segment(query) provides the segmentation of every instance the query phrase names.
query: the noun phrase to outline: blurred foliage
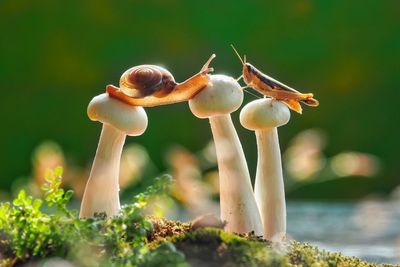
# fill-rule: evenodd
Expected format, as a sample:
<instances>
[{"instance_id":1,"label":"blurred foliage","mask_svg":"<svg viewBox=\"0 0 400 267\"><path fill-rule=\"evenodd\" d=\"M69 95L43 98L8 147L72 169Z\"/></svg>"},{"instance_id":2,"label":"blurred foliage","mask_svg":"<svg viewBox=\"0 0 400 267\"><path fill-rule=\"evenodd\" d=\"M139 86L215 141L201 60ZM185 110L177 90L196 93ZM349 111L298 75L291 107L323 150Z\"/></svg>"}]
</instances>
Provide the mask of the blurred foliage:
<instances>
[{"instance_id":1,"label":"blurred foliage","mask_svg":"<svg viewBox=\"0 0 400 267\"><path fill-rule=\"evenodd\" d=\"M358 197L370 192L387 193L399 182L399 169L397 149L400 145L398 136L400 112L397 106L399 96L400 38L399 1L315 1L311 0L287 1L162 1L69 1L61 3L47 0L31 1L5 0L0 2L0 80L2 84L3 101L0 107L0 118L3 124L0 134L0 188L9 189L14 178L30 174L30 156L35 147L44 140L53 140L62 147L70 164L83 167L90 164L95 152L101 125L88 121L85 108L92 97L104 91L107 83L117 84L122 72L132 66L145 63L164 65L173 73L177 81L182 81L197 72L213 51L219 56L212 64L217 72L239 77L241 66L228 45L234 43L240 52L247 54L248 60L270 75L300 90L313 92L322 105L316 109L307 108L302 116L294 114L289 124L279 130L281 145L284 151L297 132L313 127L323 129L330 141L324 151L329 158L343 151L358 151L375 155L382 160L382 171L376 175L376 179L347 179L345 188L355 188L362 191ZM138 142L147 149L152 160L159 171L165 170L164 153L171 144L180 144L192 151L197 151L207 143L211 136L207 121L194 118L185 103L148 109L149 127L141 137L128 138L128 142ZM253 133L239 127L237 111L233 116L248 159L250 170L254 175L256 160L256 147ZM343 187L331 187L328 179L315 190L297 191L296 197L313 196L314 192L326 192L340 198ZM253 99L252 95L246 95L245 103Z\"/></svg>"}]
</instances>

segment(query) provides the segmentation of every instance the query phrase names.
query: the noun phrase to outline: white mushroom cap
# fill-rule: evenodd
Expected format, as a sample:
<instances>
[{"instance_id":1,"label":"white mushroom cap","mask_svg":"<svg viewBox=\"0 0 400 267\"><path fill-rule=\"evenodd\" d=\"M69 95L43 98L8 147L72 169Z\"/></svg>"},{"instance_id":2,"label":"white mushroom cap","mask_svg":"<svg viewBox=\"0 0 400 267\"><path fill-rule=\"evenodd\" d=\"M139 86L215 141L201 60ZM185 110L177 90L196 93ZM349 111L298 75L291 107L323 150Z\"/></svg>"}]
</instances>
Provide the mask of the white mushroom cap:
<instances>
[{"instance_id":1,"label":"white mushroom cap","mask_svg":"<svg viewBox=\"0 0 400 267\"><path fill-rule=\"evenodd\" d=\"M131 106L116 99L110 97L108 94L104 93L93 98L89 104L87 111L89 118L93 121L99 121L111 125L117 129L123 132L128 135L133 136L141 135L146 129L148 124L148 119L145 110L141 107L137 107Z\"/></svg>"},{"instance_id":2,"label":"white mushroom cap","mask_svg":"<svg viewBox=\"0 0 400 267\"><path fill-rule=\"evenodd\" d=\"M244 106L241 111L240 116L240 121L243 127L249 130L258 130L267 128L278 127L284 125L289 122L290 116L290 112L288 107L283 103L279 101L269 98L263 98L251 102Z\"/></svg>"},{"instance_id":3,"label":"white mushroom cap","mask_svg":"<svg viewBox=\"0 0 400 267\"><path fill-rule=\"evenodd\" d=\"M239 83L233 78L229 76L223 75L211 75L209 84L193 98L189 102L189 106L192 112L196 117L201 118L207 118L212 116L228 114L233 112L237 110L241 105L243 100L243 91Z\"/></svg>"}]
</instances>

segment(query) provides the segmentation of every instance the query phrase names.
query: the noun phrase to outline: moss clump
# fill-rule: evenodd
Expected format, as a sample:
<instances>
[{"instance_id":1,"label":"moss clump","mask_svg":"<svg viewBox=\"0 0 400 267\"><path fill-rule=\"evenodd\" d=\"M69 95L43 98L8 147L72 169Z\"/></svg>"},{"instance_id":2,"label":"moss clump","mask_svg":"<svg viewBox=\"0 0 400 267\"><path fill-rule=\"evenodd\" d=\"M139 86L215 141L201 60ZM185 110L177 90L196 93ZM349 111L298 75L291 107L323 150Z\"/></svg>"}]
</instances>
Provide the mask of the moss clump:
<instances>
[{"instance_id":1,"label":"moss clump","mask_svg":"<svg viewBox=\"0 0 400 267\"><path fill-rule=\"evenodd\" d=\"M345 256L340 253L332 252L328 252L324 250L319 250L318 248L311 245L307 243L300 243L292 240L288 251L287 256L292 266L301 266L324 267L336 266L347 267L370 267L375 266L388 267L394 265L384 264L380 264L378 265L370 263L365 262L358 258Z\"/></svg>"},{"instance_id":2,"label":"moss clump","mask_svg":"<svg viewBox=\"0 0 400 267\"><path fill-rule=\"evenodd\" d=\"M292 267L297 266L328 267L336 266L347 267L393 266L394 265L383 264L377 265L372 263L368 263L357 258L345 256L339 253L329 252L321 250L307 243L301 243L294 241L288 242L278 247L269 242L251 234L243 235L238 235L224 232L222 229L210 228L206 228L194 230L187 224L177 223L174 227L179 228L179 234L160 236L148 244L150 250L150 254L159 255L168 259L164 254L160 254L160 251L166 251L165 244L168 244L169 251L174 252L181 252L184 257L182 262L186 262L190 266L284 266ZM173 220L167 223L163 220L168 225L174 225Z\"/></svg>"},{"instance_id":3,"label":"moss clump","mask_svg":"<svg viewBox=\"0 0 400 267\"><path fill-rule=\"evenodd\" d=\"M147 239L150 245L152 242L158 240L162 240L167 237L178 235L188 232L192 229L192 227L191 223L183 223L178 221L174 221L168 220L164 218L160 218L153 216L148 216L147 218L151 221L153 226L151 231L147 234Z\"/></svg>"},{"instance_id":4,"label":"moss clump","mask_svg":"<svg viewBox=\"0 0 400 267\"><path fill-rule=\"evenodd\" d=\"M263 265L272 266L277 266L285 261L284 257L270 248L270 243L257 241L246 239L237 235L227 233L220 229L210 228L198 229L200 230L191 231L181 235L171 237L166 240L174 244L177 249L185 254L187 262L192 266L259 266Z\"/></svg>"}]
</instances>

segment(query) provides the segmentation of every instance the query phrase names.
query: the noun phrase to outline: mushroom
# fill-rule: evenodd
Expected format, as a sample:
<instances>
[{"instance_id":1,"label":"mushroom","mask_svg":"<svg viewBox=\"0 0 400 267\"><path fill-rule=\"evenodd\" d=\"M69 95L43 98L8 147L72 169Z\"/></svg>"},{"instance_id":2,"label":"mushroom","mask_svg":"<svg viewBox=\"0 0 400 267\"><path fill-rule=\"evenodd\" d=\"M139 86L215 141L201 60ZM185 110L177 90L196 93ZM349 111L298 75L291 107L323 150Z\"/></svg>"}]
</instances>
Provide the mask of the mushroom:
<instances>
[{"instance_id":1,"label":"mushroom","mask_svg":"<svg viewBox=\"0 0 400 267\"><path fill-rule=\"evenodd\" d=\"M119 192L119 178L120 160L123 147L126 137L126 135L135 136L141 135L147 127L148 121L146 113L143 107L134 107L115 99L104 93L93 98L89 104L87 111L89 118L93 121L100 121L103 125L98 146L88 181L87 182L81 205L80 213L79 217L90 217L97 213L105 212L109 216L115 216L120 209Z\"/></svg>"},{"instance_id":2,"label":"mushroom","mask_svg":"<svg viewBox=\"0 0 400 267\"><path fill-rule=\"evenodd\" d=\"M281 241L285 238L286 232L286 210L284 186L281 161L281 156L278 138L277 127L284 125L290 120L290 113L288 107L283 103L273 99L267 98L263 98L251 102L242 108L240 115L240 122L244 128L255 131L257 141L258 155L257 170L255 184L255 196L260 212L263 224L265 239L276 241Z\"/></svg>"},{"instance_id":3,"label":"mushroom","mask_svg":"<svg viewBox=\"0 0 400 267\"><path fill-rule=\"evenodd\" d=\"M221 220L226 222L225 230L229 232L244 233L254 231L256 235L262 235L262 226L259 211L254 196L249 173L243 150L239 139L231 119L230 113L234 112L241 106L243 99L243 90L236 80L231 77L223 75L211 75L209 85L205 88L189 101L189 107L194 115L199 118L209 118L216 149L219 173L220 185L220 198Z\"/></svg>"}]
</instances>

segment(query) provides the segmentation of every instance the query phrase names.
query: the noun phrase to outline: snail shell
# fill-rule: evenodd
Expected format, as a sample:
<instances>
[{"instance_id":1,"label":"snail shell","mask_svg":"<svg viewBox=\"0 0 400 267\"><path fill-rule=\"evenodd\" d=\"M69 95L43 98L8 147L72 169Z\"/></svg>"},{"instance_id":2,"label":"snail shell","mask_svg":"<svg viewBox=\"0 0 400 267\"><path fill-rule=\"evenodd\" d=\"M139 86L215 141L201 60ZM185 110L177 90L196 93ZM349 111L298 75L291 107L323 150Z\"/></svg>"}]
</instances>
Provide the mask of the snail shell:
<instances>
[{"instance_id":1,"label":"snail shell","mask_svg":"<svg viewBox=\"0 0 400 267\"><path fill-rule=\"evenodd\" d=\"M164 95L170 93L177 84L174 79L173 75L167 70L161 67L154 65L139 65L129 69L123 73L120 79L120 88L123 93L131 97L139 98L148 96L157 93L157 95Z\"/></svg>"}]
</instances>

